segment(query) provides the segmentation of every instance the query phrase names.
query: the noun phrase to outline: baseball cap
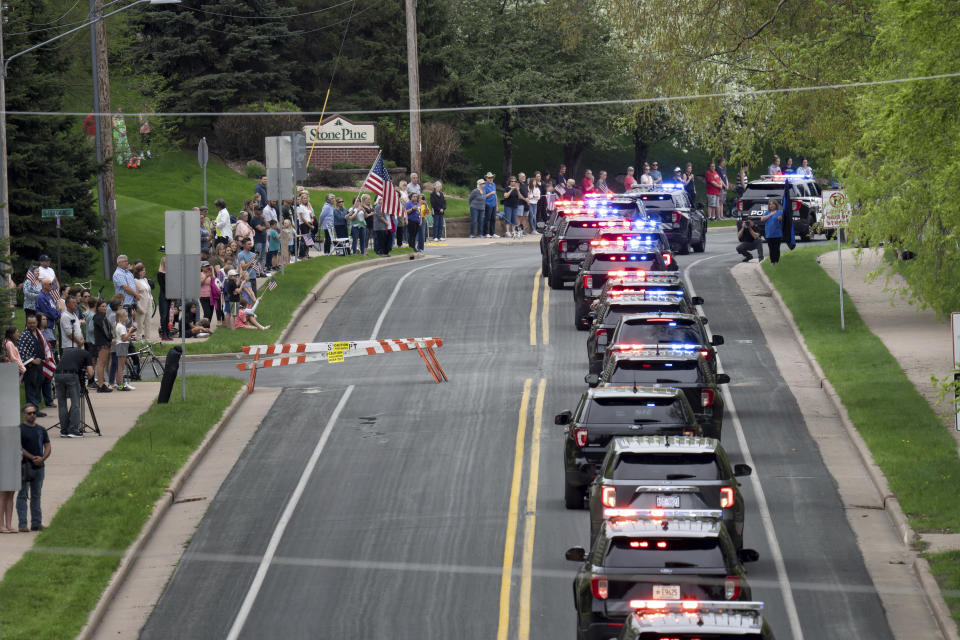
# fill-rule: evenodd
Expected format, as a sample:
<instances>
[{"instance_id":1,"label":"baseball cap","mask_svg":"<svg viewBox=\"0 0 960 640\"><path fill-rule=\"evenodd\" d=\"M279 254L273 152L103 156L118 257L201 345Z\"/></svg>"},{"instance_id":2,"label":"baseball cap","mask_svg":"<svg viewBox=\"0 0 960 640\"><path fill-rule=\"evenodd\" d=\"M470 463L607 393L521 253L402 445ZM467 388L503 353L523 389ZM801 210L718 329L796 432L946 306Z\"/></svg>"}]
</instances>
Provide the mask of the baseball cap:
<instances>
[{"instance_id":1,"label":"baseball cap","mask_svg":"<svg viewBox=\"0 0 960 640\"><path fill-rule=\"evenodd\" d=\"M38 259L39 262L51 261L49 256L45 254L41 254Z\"/></svg>"},{"instance_id":2,"label":"baseball cap","mask_svg":"<svg viewBox=\"0 0 960 640\"><path fill-rule=\"evenodd\" d=\"M236 269L230 269L227 275L230 276L234 276L238 275L238 273Z\"/></svg>"},{"instance_id":3,"label":"baseball cap","mask_svg":"<svg viewBox=\"0 0 960 640\"><path fill-rule=\"evenodd\" d=\"M674 168L673 172L676 173L681 173L682 171L680 167L678 166Z\"/></svg>"},{"instance_id":4,"label":"baseball cap","mask_svg":"<svg viewBox=\"0 0 960 640\"><path fill-rule=\"evenodd\" d=\"M205 260L202 260L200 264L201 268L210 266L210 265L209 261Z\"/></svg>"}]
</instances>

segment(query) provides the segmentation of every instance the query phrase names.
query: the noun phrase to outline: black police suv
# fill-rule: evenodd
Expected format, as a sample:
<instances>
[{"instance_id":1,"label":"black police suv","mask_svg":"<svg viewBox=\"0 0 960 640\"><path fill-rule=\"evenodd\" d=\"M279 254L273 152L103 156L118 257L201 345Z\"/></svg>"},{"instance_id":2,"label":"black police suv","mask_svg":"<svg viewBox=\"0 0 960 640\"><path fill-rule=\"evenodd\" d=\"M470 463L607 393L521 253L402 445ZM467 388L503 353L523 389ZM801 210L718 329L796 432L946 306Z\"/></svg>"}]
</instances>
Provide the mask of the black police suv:
<instances>
[{"instance_id":1,"label":"black police suv","mask_svg":"<svg viewBox=\"0 0 960 640\"><path fill-rule=\"evenodd\" d=\"M699 438L651 436L647 437L616 437L610 445L597 477L591 485L588 497L591 539L596 535L603 521L642 518L661 510L717 509L736 548L742 548L745 510L743 497L737 477L751 475L752 469L743 463L731 466L722 445L715 438Z\"/></svg>"},{"instance_id":2,"label":"black police suv","mask_svg":"<svg viewBox=\"0 0 960 640\"><path fill-rule=\"evenodd\" d=\"M652 346L677 350L684 349L697 350L706 358L712 369L716 371L716 347L724 343L723 335L715 334L708 339L705 327L700 316L694 314L644 313L622 317L609 340L602 362L598 365L592 361L590 373L599 374L606 365L611 353L642 349Z\"/></svg>"},{"instance_id":3,"label":"black police suv","mask_svg":"<svg viewBox=\"0 0 960 640\"><path fill-rule=\"evenodd\" d=\"M763 615L763 602L685 601L651 601L637 600L631 602L632 613L628 617L617 640L776 640L774 635Z\"/></svg>"},{"instance_id":4,"label":"black police suv","mask_svg":"<svg viewBox=\"0 0 960 640\"><path fill-rule=\"evenodd\" d=\"M703 435L684 393L677 389L630 386L608 386L603 388L588 389L582 394L575 411L565 411L555 416L555 424L564 426L564 459L565 504L568 509L580 509L584 507L584 499L589 485L593 480L604 457L609 443L614 436L641 435L673 435L696 436Z\"/></svg>"},{"instance_id":5,"label":"black police suv","mask_svg":"<svg viewBox=\"0 0 960 640\"><path fill-rule=\"evenodd\" d=\"M601 248L591 249L587 254L576 276L573 292L574 300L575 327L579 330L586 330L590 325L590 306L599 294L608 277L629 277L642 271L666 271L664 255L653 245L639 245L626 250Z\"/></svg>"},{"instance_id":6,"label":"black police suv","mask_svg":"<svg viewBox=\"0 0 960 640\"><path fill-rule=\"evenodd\" d=\"M737 202L738 230L744 219L751 219L762 234L765 224L759 219L768 212L768 201L771 199L782 202L786 182L790 184L790 196L792 201L794 234L803 241L810 241L814 234L820 230L819 223L822 213L822 191L813 178L782 174L773 176L764 176L760 179L748 182L746 189Z\"/></svg>"},{"instance_id":7,"label":"black police suv","mask_svg":"<svg viewBox=\"0 0 960 640\"><path fill-rule=\"evenodd\" d=\"M705 252L707 229L707 218L700 210L693 207L683 189L656 188L647 190L641 188L632 190L629 194L641 201L649 218L659 220L673 250L680 254L687 255L691 249L697 252Z\"/></svg>"}]
</instances>

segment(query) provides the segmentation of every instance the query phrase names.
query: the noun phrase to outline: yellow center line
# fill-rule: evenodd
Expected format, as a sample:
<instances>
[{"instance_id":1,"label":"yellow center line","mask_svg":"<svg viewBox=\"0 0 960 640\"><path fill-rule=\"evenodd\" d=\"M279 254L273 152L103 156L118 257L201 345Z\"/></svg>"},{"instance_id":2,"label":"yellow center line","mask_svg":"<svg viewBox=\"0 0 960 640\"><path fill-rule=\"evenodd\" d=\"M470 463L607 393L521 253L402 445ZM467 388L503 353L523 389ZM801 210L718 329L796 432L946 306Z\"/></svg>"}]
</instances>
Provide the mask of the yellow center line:
<instances>
[{"instance_id":1,"label":"yellow center line","mask_svg":"<svg viewBox=\"0 0 960 640\"><path fill-rule=\"evenodd\" d=\"M510 623L510 599L512 572L514 561L520 491L522 479L524 445L532 379L525 379L518 419L518 428L516 437L514 466L509 503L508 517L503 559L499 606L499 618L497 640L507 640Z\"/></svg>"},{"instance_id":2,"label":"yellow center line","mask_svg":"<svg viewBox=\"0 0 960 640\"><path fill-rule=\"evenodd\" d=\"M533 418L531 441L528 490L526 501L526 514L521 566L521 579L518 621L518 640L529 640L531 600L533 555L536 524L536 514L540 452L540 441L546 380L540 379L538 386Z\"/></svg>"},{"instance_id":3,"label":"yellow center line","mask_svg":"<svg viewBox=\"0 0 960 640\"><path fill-rule=\"evenodd\" d=\"M549 311L550 289L549 287L545 285L543 291L543 304L541 316L542 330L542 341L543 345L549 345Z\"/></svg>"},{"instance_id":4,"label":"yellow center line","mask_svg":"<svg viewBox=\"0 0 960 640\"><path fill-rule=\"evenodd\" d=\"M531 306L529 318L530 332L530 346L534 346L537 344L536 339L536 319L538 307L539 292L541 276L541 271L539 268L534 276L534 285L531 300Z\"/></svg>"}]
</instances>

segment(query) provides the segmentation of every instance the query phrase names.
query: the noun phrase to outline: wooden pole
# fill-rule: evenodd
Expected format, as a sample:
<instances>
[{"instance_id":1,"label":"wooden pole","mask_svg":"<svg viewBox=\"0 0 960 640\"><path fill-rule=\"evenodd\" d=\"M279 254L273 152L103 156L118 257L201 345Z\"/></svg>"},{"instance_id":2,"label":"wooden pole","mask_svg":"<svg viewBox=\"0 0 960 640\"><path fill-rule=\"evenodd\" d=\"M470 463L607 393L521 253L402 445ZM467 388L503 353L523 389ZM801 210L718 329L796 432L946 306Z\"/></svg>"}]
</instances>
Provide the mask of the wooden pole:
<instances>
[{"instance_id":1,"label":"wooden pole","mask_svg":"<svg viewBox=\"0 0 960 640\"><path fill-rule=\"evenodd\" d=\"M100 158L105 163L98 178L98 186L101 191L99 200L103 225L105 257L104 262L108 271L114 266L119 255L115 201L115 192L112 138L112 120L111 116L109 76L106 44L105 21L100 19L92 25L95 32L94 60L96 85L94 89L95 93L95 111L99 112L95 117L98 130ZM94 19L103 17L103 0L94 0Z\"/></svg>"},{"instance_id":2,"label":"wooden pole","mask_svg":"<svg viewBox=\"0 0 960 640\"><path fill-rule=\"evenodd\" d=\"M407 58L409 91L410 125L410 172L421 174L421 153L422 149L420 131L420 103L416 12L416 0L405 0L406 16Z\"/></svg>"}]
</instances>

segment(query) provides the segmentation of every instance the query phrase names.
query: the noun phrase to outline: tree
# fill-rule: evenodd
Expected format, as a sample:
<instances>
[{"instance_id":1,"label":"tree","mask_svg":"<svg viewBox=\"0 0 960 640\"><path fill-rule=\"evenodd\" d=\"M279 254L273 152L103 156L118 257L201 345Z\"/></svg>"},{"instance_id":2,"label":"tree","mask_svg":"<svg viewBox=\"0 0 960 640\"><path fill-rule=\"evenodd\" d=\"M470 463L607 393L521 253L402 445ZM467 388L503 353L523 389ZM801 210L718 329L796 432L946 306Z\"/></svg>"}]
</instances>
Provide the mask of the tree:
<instances>
[{"instance_id":1,"label":"tree","mask_svg":"<svg viewBox=\"0 0 960 640\"><path fill-rule=\"evenodd\" d=\"M49 253L55 260L56 242L55 220L41 220L41 208L74 208L75 217L62 219L61 240L62 269L67 276L85 277L92 269L102 240L100 220L94 211L91 190L96 167L91 150L79 128L67 118L54 116L20 116L8 114L7 124L11 243L14 260L15 279L19 282L30 263L35 263L40 254ZM21 56L11 62L6 82L8 111L61 111L63 90L59 72L67 66L66 55L54 45ZM30 26L52 19L41 0L18 0L12 3L7 28L12 33L31 31ZM50 35L40 31L10 38L6 44L9 53L14 53L46 39Z\"/></svg>"},{"instance_id":2,"label":"tree","mask_svg":"<svg viewBox=\"0 0 960 640\"><path fill-rule=\"evenodd\" d=\"M960 214L955 203L960 202L960 159L953 151L960 139L960 96L956 78L882 85L865 89L853 105L861 135L839 167L851 200L858 204L851 225L854 236L875 245L879 243L915 253L915 258L897 265L912 289L906 293L914 301L943 314L957 309L960 304ZM954 7L926 0L883 0L874 15L878 37L870 52L869 79L879 79L925 76L955 72L954 62L944 52L951 51L960 25L960 15Z\"/></svg>"},{"instance_id":3,"label":"tree","mask_svg":"<svg viewBox=\"0 0 960 640\"><path fill-rule=\"evenodd\" d=\"M296 55L303 38L292 19L293 9L280 7L275 0L224 0L215 3L202 0L186 0L168 9L153 7L141 13L138 19L142 36L143 64L162 83L156 89L160 110L176 112L219 112L255 102L298 101L299 90L294 80L299 66L310 64ZM193 135L211 126L210 118L181 120L174 127L184 134Z\"/></svg>"}]
</instances>

